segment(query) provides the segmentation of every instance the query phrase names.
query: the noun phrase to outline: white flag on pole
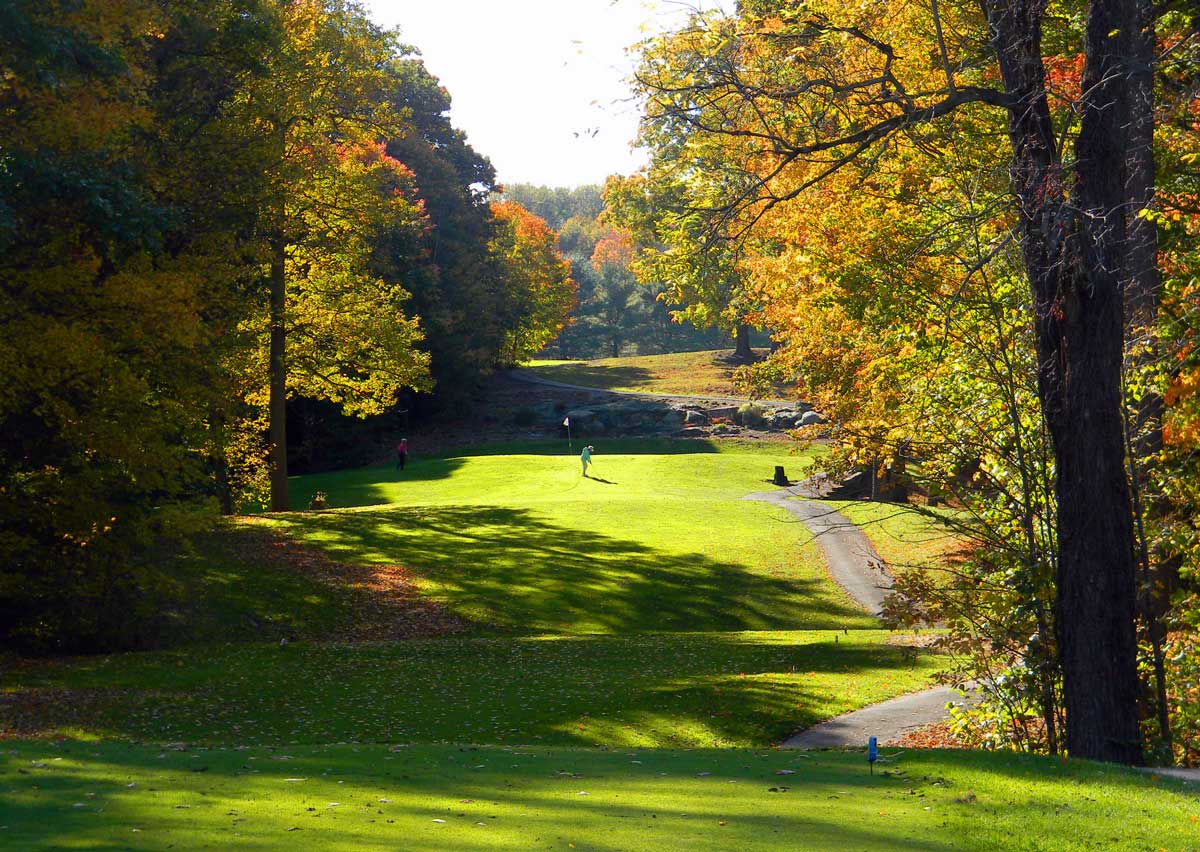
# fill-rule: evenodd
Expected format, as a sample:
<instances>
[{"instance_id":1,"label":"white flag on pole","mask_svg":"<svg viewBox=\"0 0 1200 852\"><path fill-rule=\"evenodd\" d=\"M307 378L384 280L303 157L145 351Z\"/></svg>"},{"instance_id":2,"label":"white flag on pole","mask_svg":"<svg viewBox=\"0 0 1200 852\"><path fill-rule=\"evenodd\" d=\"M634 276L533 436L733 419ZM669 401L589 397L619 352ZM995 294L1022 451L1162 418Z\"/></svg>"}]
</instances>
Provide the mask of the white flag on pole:
<instances>
[{"instance_id":1,"label":"white flag on pole","mask_svg":"<svg viewBox=\"0 0 1200 852\"><path fill-rule=\"evenodd\" d=\"M569 420L569 416L568 418L564 418L564 420L562 424L565 428L570 426Z\"/></svg>"}]
</instances>

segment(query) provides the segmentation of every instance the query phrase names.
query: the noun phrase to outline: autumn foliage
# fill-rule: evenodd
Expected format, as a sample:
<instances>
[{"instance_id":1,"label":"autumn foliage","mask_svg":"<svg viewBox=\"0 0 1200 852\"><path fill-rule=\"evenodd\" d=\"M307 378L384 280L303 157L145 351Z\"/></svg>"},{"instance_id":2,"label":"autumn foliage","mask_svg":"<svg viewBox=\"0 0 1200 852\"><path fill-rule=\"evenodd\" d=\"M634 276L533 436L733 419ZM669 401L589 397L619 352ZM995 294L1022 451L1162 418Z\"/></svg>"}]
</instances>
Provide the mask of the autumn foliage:
<instances>
[{"instance_id":1,"label":"autumn foliage","mask_svg":"<svg viewBox=\"0 0 1200 852\"><path fill-rule=\"evenodd\" d=\"M302 404L361 418L389 411L408 395L433 390L435 374L466 380L554 336L571 303L568 273L547 246L554 236L516 214L493 217L485 199L495 175L447 121L448 96L406 47L371 23L358 5L340 0L245 0L201 4L194 0L19 0L0 9L0 548L0 641L41 650L79 650L146 644L163 628L172 589L157 567L182 536L262 495L270 478L276 508L287 509L288 418Z\"/></svg>"}]
</instances>

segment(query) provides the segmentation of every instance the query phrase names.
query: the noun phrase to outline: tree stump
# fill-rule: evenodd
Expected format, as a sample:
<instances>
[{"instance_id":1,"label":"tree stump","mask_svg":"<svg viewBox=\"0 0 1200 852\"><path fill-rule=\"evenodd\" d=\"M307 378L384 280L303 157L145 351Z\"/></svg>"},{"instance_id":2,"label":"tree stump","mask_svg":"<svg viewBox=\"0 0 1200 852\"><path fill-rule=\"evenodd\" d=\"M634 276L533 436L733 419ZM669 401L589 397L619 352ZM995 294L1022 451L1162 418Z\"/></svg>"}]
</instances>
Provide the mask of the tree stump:
<instances>
[{"instance_id":1,"label":"tree stump","mask_svg":"<svg viewBox=\"0 0 1200 852\"><path fill-rule=\"evenodd\" d=\"M778 465L774 467L774 473L773 484L780 486L788 486L790 483L785 473L784 466Z\"/></svg>"}]
</instances>

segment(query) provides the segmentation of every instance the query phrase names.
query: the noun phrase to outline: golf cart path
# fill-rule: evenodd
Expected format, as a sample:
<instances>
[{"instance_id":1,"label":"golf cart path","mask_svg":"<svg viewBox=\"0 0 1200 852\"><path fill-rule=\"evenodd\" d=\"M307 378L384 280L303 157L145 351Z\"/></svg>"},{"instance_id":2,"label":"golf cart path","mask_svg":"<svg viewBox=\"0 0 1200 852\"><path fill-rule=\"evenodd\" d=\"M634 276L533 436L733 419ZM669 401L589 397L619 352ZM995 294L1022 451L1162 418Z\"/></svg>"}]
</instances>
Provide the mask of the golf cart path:
<instances>
[{"instance_id":1,"label":"golf cart path","mask_svg":"<svg viewBox=\"0 0 1200 852\"><path fill-rule=\"evenodd\" d=\"M518 381L559 389L637 398L644 398L685 403L694 401L733 404L742 404L750 402L765 406L786 407L794 405L793 401L774 399L752 399L748 397L671 394L653 392L617 390L577 385L542 378L521 367L507 371L508 377Z\"/></svg>"},{"instance_id":2,"label":"golf cart path","mask_svg":"<svg viewBox=\"0 0 1200 852\"><path fill-rule=\"evenodd\" d=\"M870 541L849 518L818 500L830 484L824 477L815 477L793 486L746 495L743 499L767 502L785 509L799 519L811 532L825 559L830 575L854 600L873 616L879 617L885 597L892 588L892 579ZM897 741L909 732L947 718L946 704L953 702L963 705L967 700L959 691L949 687L936 687L896 698L837 717L794 735L779 745L784 748L810 749L836 747L865 747L869 737L875 736L881 744Z\"/></svg>"},{"instance_id":3,"label":"golf cart path","mask_svg":"<svg viewBox=\"0 0 1200 852\"><path fill-rule=\"evenodd\" d=\"M829 506L814 499L820 492L818 484L811 479L794 486L749 494L742 499L769 502L786 510L798 518L811 532L824 557L831 576L862 608L877 618L881 615L884 598L892 588L892 579L883 568L884 564L869 540L849 518Z\"/></svg>"}]
</instances>

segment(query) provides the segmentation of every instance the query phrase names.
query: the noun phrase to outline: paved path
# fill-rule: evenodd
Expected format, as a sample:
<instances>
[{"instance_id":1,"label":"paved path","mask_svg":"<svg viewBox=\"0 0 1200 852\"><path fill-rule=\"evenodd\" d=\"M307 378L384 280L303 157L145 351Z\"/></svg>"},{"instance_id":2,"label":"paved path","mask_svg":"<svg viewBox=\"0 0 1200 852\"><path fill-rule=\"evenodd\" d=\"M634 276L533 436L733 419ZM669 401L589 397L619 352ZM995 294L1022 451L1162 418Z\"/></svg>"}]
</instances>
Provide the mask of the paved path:
<instances>
[{"instance_id":1,"label":"paved path","mask_svg":"<svg viewBox=\"0 0 1200 852\"><path fill-rule=\"evenodd\" d=\"M952 701L962 706L968 700L957 690L950 687L937 687L886 701L824 722L791 737L780 745L784 748L809 749L836 747L866 747L869 737L876 736L881 746L897 741L910 732L947 717L946 704Z\"/></svg>"},{"instance_id":2,"label":"paved path","mask_svg":"<svg viewBox=\"0 0 1200 852\"><path fill-rule=\"evenodd\" d=\"M811 531L825 558L831 575L857 602L873 615L879 615L883 598L891 587L891 579L883 569L883 563L867 538L847 517L814 499L822 496L827 483L818 477L788 488L749 494L744 499L765 501L782 507L800 519ZM965 706L972 699L953 687L937 687L896 698L837 717L789 737L779 747L801 749L866 747L869 737L876 736L880 745L894 743L910 732L947 718L946 704ZM1200 769L1172 767L1144 767L1144 772L1200 784Z\"/></svg>"},{"instance_id":3,"label":"paved path","mask_svg":"<svg viewBox=\"0 0 1200 852\"><path fill-rule=\"evenodd\" d=\"M831 576L857 602L872 615L878 617L882 610L883 599L892 587L892 580L883 567L883 563L869 540L849 518L825 504L809 499L793 499L798 497L811 498L815 490L810 480L795 486L750 494L742 499L765 501L782 507L801 520L813 535L824 556Z\"/></svg>"},{"instance_id":4,"label":"paved path","mask_svg":"<svg viewBox=\"0 0 1200 852\"><path fill-rule=\"evenodd\" d=\"M823 495L829 483L821 478L814 478L790 487L749 494L744 499L764 501L784 508L807 526L821 550L832 578L868 612L878 618L885 597L892 587L892 580L869 540L849 518L815 499ZM882 745L898 740L910 731L947 718L946 704L950 702L965 703L968 699L951 687L937 687L886 701L822 723L785 740L780 747L804 749L836 747L865 747L869 736L876 736Z\"/></svg>"}]
</instances>

